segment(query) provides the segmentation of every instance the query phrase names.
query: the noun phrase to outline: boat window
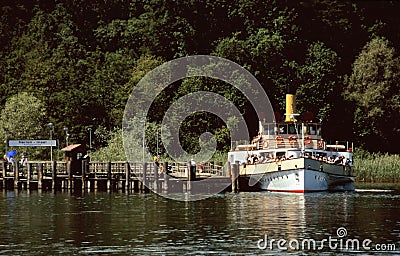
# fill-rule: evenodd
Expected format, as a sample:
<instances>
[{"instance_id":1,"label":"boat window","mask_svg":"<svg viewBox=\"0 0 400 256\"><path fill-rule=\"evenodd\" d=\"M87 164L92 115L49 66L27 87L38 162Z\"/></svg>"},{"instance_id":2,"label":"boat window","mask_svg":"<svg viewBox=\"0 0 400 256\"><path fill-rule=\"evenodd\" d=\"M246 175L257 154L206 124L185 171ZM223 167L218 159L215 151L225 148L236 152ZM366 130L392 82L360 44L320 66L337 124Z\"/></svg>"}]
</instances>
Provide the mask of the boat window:
<instances>
[{"instance_id":1,"label":"boat window","mask_svg":"<svg viewBox=\"0 0 400 256\"><path fill-rule=\"evenodd\" d=\"M285 155L287 153L284 151L282 152L276 152L276 157L280 157Z\"/></svg>"},{"instance_id":2,"label":"boat window","mask_svg":"<svg viewBox=\"0 0 400 256\"><path fill-rule=\"evenodd\" d=\"M269 124L268 127L268 135L274 135L275 133L275 124Z\"/></svg>"},{"instance_id":3,"label":"boat window","mask_svg":"<svg viewBox=\"0 0 400 256\"><path fill-rule=\"evenodd\" d=\"M297 134L296 125L297 124L289 124L288 127L288 134Z\"/></svg>"},{"instance_id":4,"label":"boat window","mask_svg":"<svg viewBox=\"0 0 400 256\"><path fill-rule=\"evenodd\" d=\"M306 135L308 135L308 127L309 126L305 125L303 127L303 133Z\"/></svg>"},{"instance_id":5,"label":"boat window","mask_svg":"<svg viewBox=\"0 0 400 256\"><path fill-rule=\"evenodd\" d=\"M308 125L308 127L309 131L308 131L310 135L316 135L316 129L315 125Z\"/></svg>"},{"instance_id":6,"label":"boat window","mask_svg":"<svg viewBox=\"0 0 400 256\"><path fill-rule=\"evenodd\" d=\"M279 125L279 134L287 134L287 125Z\"/></svg>"},{"instance_id":7,"label":"boat window","mask_svg":"<svg viewBox=\"0 0 400 256\"><path fill-rule=\"evenodd\" d=\"M264 152L259 154L266 159L269 159L273 157L271 153L272 152Z\"/></svg>"},{"instance_id":8,"label":"boat window","mask_svg":"<svg viewBox=\"0 0 400 256\"><path fill-rule=\"evenodd\" d=\"M317 125L317 135L320 136L321 136L321 125Z\"/></svg>"}]
</instances>

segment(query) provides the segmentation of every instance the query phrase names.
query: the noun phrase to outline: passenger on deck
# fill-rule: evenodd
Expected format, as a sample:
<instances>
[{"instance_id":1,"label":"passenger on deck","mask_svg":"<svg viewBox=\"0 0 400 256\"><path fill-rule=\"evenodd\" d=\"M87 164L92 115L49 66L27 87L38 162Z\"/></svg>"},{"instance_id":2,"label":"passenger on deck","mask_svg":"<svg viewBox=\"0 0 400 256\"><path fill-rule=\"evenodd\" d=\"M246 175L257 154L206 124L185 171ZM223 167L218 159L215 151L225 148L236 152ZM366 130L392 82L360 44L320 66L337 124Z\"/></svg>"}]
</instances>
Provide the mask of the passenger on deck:
<instances>
[{"instance_id":1,"label":"passenger on deck","mask_svg":"<svg viewBox=\"0 0 400 256\"><path fill-rule=\"evenodd\" d=\"M154 156L153 159L154 162L157 166L158 168L160 164L159 165L159 161L158 156Z\"/></svg>"},{"instance_id":2,"label":"passenger on deck","mask_svg":"<svg viewBox=\"0 0 400 256\"><path fill-rule=\"evenodd\" d=\"M348 158L346 158L345 165L348 166L352 166L351 162L353 162Z\"/></svg>"},{"instance_id":3,"label":"passenger on deck","mask_svg":"<svg viewBox=\"0 0 400 256\"><path fill-rule=\"evenodd\" d=\"M254 164L258 163L258 159L257 155L253 155L253 164Z\"/></svg>"},{"instance_id":4,"label":"passenger on deck","mask_svg":"<svg viewBox=\"0 0 400 256\"><path fill-rule=\"evenodd\" d=\"M202 173L203 172L204 162L205 161L201 161L199 165L199 172Z\"/></svg>"}]
</instances>

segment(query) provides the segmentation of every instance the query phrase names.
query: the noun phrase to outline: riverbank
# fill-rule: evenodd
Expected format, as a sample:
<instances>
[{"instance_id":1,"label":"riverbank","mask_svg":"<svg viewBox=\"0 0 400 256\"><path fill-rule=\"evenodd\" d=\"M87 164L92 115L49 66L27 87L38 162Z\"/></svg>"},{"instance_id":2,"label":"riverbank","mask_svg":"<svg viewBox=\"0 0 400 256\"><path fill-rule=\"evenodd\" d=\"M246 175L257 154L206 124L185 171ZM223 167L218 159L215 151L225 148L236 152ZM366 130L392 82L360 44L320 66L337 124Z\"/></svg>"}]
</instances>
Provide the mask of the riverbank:
<instances>
[{"instance_id":1,"label":"riverbank","mask_svg":"<svg viewBox=\"0 0 400 256\"><path fill-rule=\"evenodd\" d=\"M354 155L354 167L356 179L357 182L390 183L396 183L400 182L400 155L393 155L377 153L371 153L364 151L357 151Z\"/></svg>"}]
</instances>

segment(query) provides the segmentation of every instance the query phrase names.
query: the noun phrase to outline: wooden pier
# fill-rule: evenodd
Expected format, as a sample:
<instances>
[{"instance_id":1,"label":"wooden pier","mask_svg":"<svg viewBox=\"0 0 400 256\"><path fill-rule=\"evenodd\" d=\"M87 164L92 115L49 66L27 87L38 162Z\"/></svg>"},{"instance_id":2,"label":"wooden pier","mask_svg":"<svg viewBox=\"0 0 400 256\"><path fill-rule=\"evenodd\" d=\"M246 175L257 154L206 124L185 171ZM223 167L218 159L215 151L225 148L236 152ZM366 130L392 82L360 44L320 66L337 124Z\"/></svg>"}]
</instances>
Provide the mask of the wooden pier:
<instances>
[{"instance_id":1,"label":"wooden pier","mask_svg":"<svg viewBox=\"0 0 400 256\"><path fill-rule=\"evenodd\" d=\"M238 192L237 177L238 177L236 164L225 163L226 169L222 163L216 163L210 162L203 165L201 171L198 166L194 167L187 163L170 163L166 162L162 163L158 167L154 162L140 163L118 162L96 162L85 160L81 160L81 166L74 165L69 162L43 161L27 162L23 167L17 163L3 163L0 167L0 188L8 190L18 189L19 190L33 190L62 191L62 190L99 191L148 192L153 191L159 193L169 193L190 192L197 189L191 186L197 182L188 182L206 179L210 181L207 185L208 189L214 185L228 184L226 191ZM203 192L207 188L201 188Z\"/></svg>"}]
</instances>

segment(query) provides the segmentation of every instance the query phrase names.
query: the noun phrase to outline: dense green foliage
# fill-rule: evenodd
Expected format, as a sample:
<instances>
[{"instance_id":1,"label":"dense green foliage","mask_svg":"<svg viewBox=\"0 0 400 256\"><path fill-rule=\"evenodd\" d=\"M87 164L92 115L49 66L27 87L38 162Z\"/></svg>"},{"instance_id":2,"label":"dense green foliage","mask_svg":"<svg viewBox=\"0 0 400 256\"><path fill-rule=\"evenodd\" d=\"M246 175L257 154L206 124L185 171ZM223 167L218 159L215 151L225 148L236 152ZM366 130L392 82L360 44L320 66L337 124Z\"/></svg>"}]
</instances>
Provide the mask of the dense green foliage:
<instances>
[{"instance_id":1,"label":"dense green foliage","mask_svg":"<svg viewBox=\"0 0 400 256\"><path fill-rule=\"evenodd\" d=\"M394 142L400 133L400 121L399 117L400 109L400 58L395 55L395 49L389 46L389 42L381 38L374 38L365 46L360 54L355 61L352 73L347 82L347 87L345 93L348 99L355 103L355 128L364 145L380 145L380 147L389 151L391 147L395 146Z\"/></svg>"},{"instance_id":2,"label":"dense green foliage","mask_svg":"<svg viewBox=\"0 0 400 256\"><path fill-rule=\"evenodd\" d=\"M26 91L12 96L8 99L0 114L0 134L1 138L5 138L7 133L8 138L29 139L34 139L38 136L45 136L47 140L49 137L50 127L46 127L45 121L46 109L43 102L35 97L30 95ZM19 150L26 153L30 156L34 158L39 156L46 151L42 148L24 148Z\"/></svg>"},{"instance_id":3,"label":"dense green foliage","mask_svg":"<svg viewBox=\"0 0 400 256\"><path fill-rule=\"evenodd\" d=\"M13 138L47 138L46 123L54 122L54 137L64 141L65 135L63 128L68 126L71 142L89 144L88 128L93 127L95 150L104 146L110 138L117 139L112 131L121 126L124 107L130 92L147 72L165 61L178 57L199 54L211 54L227 58L243 66L256 76L266 91L276 111L283 113L285 88L289 85L296 90L299 111L310 111L325 124L326 139L353 140L370 150L398 153L400 148L393 138L400 136L399 55L400 35L400 3L395 1L355 2L319 0L301 1L248 0L232 1L221 0L213 1L188 0L168 1L164 0L156 1L119 0L109 1L87 0L29 0L13 1L7 0L0 3L0 108L2 112L2 127L10 128ZM162 119L162 115L175 99L188 92L205 89L218 92L236 103L251 125L251 132L256 133L257 126L252 110L240 94L218 82L194 78L172 85L157 98L149 121L156 123ZM199 144L190 140L208 129L215 130L219 150L226 150L227 130L217 119L200 113L184 123L182 129L186 135L181 138L189 150L197 151ZM23 91L26 97L35 97L43 107L37 114L46 116L35 124L40 130L26 128L25 136L14 131L14 127L24 128L19 118L4 119L13 103L12 97ZM154 132L147 132L148 141L154 141ZM208 124L194 126L200 118ZM33 123L34 115L26 118ZM0 136L5 136L2 128ZM150 145L152 153L155 145Z\"/></svg>"}]
</instances>

